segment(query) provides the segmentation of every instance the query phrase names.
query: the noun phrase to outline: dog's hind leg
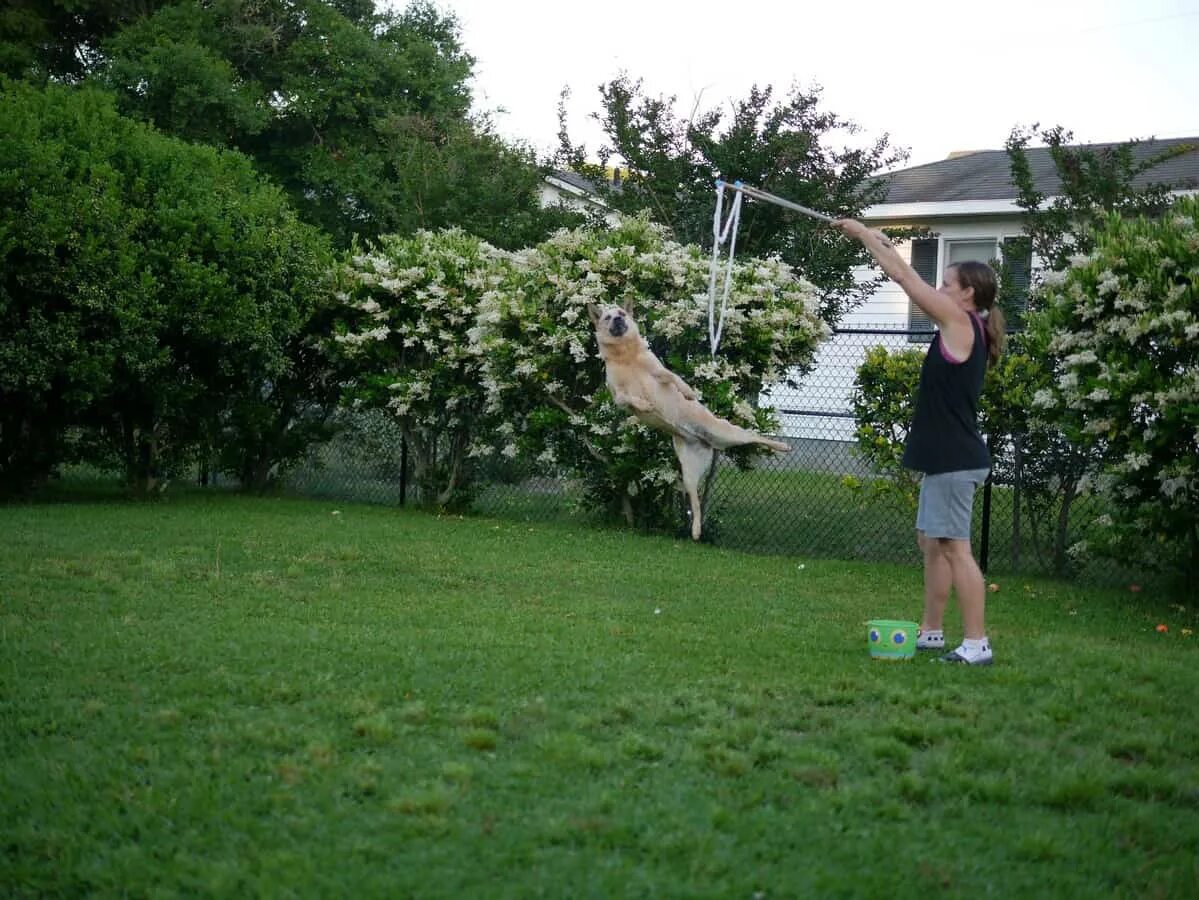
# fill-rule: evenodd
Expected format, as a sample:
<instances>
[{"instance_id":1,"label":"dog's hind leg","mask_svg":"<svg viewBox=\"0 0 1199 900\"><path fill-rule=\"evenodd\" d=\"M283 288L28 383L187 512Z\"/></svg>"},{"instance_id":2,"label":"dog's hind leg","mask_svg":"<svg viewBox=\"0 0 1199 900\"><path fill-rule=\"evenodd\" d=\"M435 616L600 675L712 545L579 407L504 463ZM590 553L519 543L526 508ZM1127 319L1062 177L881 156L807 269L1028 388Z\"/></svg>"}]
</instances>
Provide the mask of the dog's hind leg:
<instances>
[{"instance_id":1,"label":"dog's hind leg","mask_svg":"<svg viewBox=\"0 0 1199 900\"><path fill-rule=\"evenodd\" d=\"M674 436L673 441L675 451L680 464L684 489L689 500L692 518L691 525L691 535L694 540L699 540L702 532L702 511L698 491L701 480L713 462L714 452L710 446L686 440L678 436Z\"/></svg>"},{"instance_id":2,"label":"dog's hind leg","mask_svg":"<svg viewBox=\"0 0 1199 900\"><path fill-rule=\"evenodd\" d=\"M741 427L718 417L710 413L697 428L704 440L715 448L723 450L742 445L755 444L762 445L779 452L784 452L791 449L789 444L760 434Z\"/></svg>"}]
</instances>

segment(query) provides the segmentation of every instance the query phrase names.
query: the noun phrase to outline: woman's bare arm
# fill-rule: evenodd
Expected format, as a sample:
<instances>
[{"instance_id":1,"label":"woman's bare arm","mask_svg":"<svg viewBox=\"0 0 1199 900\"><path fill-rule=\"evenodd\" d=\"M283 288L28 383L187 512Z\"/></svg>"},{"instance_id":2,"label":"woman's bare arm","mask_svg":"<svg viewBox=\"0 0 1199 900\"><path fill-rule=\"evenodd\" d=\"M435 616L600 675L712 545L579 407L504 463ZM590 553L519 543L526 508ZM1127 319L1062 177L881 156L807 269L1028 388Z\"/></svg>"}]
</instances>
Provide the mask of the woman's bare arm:
<instances>
[{"instance_id":1,"label":"woman's bare arm","mask_svg":"<svg viewBox=\"0 0 1199 900\"><path fill-rule=\"evenodd\" d=\"M832 223L846 234L860 241L887 275L900 286L913 302L943 329L959 324L969 328L969 320L965 311L949 298L924 281L908 262L901 257L887 237L881 231L873 230L854 219L839 219Z\"/></svg>"}]
</instances>

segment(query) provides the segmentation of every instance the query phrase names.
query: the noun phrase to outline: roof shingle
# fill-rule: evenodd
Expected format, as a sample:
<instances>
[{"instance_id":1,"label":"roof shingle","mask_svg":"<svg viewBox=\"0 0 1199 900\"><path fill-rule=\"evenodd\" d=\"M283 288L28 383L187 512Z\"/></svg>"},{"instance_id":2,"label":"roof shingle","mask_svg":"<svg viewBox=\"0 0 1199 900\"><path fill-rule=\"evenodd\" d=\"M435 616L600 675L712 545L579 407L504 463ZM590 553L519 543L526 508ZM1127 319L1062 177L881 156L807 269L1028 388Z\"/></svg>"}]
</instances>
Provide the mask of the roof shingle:
<instances>
[{"instance_id":1,"label":"roof shingle","mask_svg":"<svg viewBox=\"0 0 1199 900\"><path fill-rule=\"evenodd\" d=\"M889 188L885 204L948 201L1014 199L1017 193L1011 180L1009 160L1006 150L987 150L962 155L884 175ZM1137 177L1132 184L1137 188L1154 183L1164 183L1177 190L1199 190L1199 137L1142 141L1133 148L1134 160L1144 160L1174 147L1189 145L1190 151L1166 161ZM1061 185L1048 147L1026 149L1030 168L1037 190L1047 196L1055 196ZM1091 150L1120 146L1116 144L1082 145Z\"/></svg>"}]
</instances>

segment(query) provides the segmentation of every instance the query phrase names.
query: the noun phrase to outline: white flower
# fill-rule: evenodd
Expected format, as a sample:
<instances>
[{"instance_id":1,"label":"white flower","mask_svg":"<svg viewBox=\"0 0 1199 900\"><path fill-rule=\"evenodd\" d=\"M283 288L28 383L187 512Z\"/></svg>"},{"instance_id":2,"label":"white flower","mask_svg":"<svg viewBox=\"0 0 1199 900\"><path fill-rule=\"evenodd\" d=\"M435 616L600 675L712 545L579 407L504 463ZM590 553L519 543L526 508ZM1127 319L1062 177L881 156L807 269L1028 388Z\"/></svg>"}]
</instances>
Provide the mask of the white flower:
<instances>
[{"instance_id":1,"label":"white flower","mask_svg":"<svg viewBox=\"0 0 1199 900\"><path fill-rule=\"evenodd\" d=\"M1171 478L1163 479L1161 483L1161 491L1167 497L1173 499L1177 494L1186 490L1188 479L1184 476L1178 476Z\"/></svg>"},{"instance_id":2,"label":"white flower","mask_svg":"<svg viewBox=\"0 0 1199 900\"><path fill-rule=\"evenodd\" d=\"M1036 392L1032 400L1032 405L1034 408L1045 409L1052 408L1055 404L1055 396L1052 391L1045 389L1041 389Z\"/></svg>"},{"instance_id":3,"label":"white flower","mask_svg":"<svg viewBox=\"0 0 1199 900\"><path fill-rule=\"evenodd\" d=\"M1135 471L1148 466L1151 461L1149 453L1139 452L1128 454L1125 459L1126 465L1129 471Z\"/></svg>"},{"instance_id":4,"label":"white flower","mask_svg":"<svg viewBox=\"0 0 1199 900\"><path fill-rule=\"evenodd\" d=\"M1088 349L1078 353L1066 356L1064 360L1064 364L1070 367L1096 363L1098 358L1094 350Z\"/></svg>"},{"instance_id":5,"label":"white flower","mask_svg":"<svg viewBox=\"0 0 1199 900\"><path fill-rule=\"evenodd\" d=\"M1079 381L1078 375L1073 372L1067 372L1058 378L1058 386L1064 391L1068 391L1078 387Z\"/></svg>"},{"instance_id":6,"label":"white flower","mask_svg":"<svg viewBox=\"0 0 1199 900\"><path fill-rule=\"evenodd\" d=\"M734 414L744 420L750 421L754 421L754 409L749 403L741 399L734 401L733 408Z\"/></svg>"}]
</instances>

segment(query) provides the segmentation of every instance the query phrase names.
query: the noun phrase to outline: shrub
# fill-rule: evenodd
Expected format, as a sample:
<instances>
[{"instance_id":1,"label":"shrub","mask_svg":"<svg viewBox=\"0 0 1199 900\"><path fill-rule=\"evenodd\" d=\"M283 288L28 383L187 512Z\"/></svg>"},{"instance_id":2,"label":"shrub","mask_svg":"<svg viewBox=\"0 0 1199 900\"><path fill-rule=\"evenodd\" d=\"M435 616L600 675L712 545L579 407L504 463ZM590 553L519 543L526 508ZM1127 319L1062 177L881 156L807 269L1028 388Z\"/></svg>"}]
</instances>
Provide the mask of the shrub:
<instances>
[{"instance_id":1,"label":"shrub","mask_svg":"<svg viewBox=\"0 0 1199 900\"><path fill-rule=\"evenodd\" d=\"M1199 311L1199 198L1180 199L1169 212L1159 219L1110 217L1097 233L1094 252L1073 258L1069 270L1047 279L1041 295L1041 312L1030 318L1030 328L1042 329L1059 364L1060 377L1037 393L1033 401L1043 419L1058 425L1072 442L1101 459L1083 485L1115 501L1105 534L1095 540L1095 549L1121 557L1140 553L1145 536L1155 542L1154 562L1199 575Z\"/></svg>"},{"instance_id":2,"label":"shrub","mask_svg":"<svg viewBox=\"0 0 1199 900\"><path fill-rule=\"evenodd\" d=\"M347 396L355 406L383 410L399 424L414 466L414 488L420 503L451 508L468 504L472 492L475 459L467 450L491 429L485 421L485 394L481 387L482 362L470 338L482 296L496 290L506 266L506 254L459 229L439 232L424 231L411 238L386 236L367 252L353 252L343 269L340 320L334 341L341 354L351 360L356 370Z\"/></svg>"},{"instance_id":3,"label":"shrub","mask_svg":"<svg viewBox=\"0 0 1199 900\"><path fill-rule=\"evenodd\" d=\"M325 295L324 277L329 267L327 243L315 230L299 225L280 191L261 180L243 156L185 144L119 116L103 93L52 86L44 91L13 83L0 83L0 404L0 488L21 489L48 475L63 458L67 430L84 425L106 438L122 460L129 480L146 491L213 441L238 398L261 397L286 380L296 363L289 352ZM281 453L277 435L269 429L259 444Z\"/></svg>"},{"instance_id":4,"label":"shrub","mask_svg":"<svg viewBox=\"0 0 1199 900\"><path fill-rule=\"evenodd\" d=\"M851 487L869 492L872 498L891 498L909 512L916 509L919 487L919 474L903 467L902 458L913 413L915 397L924 355L920 350L905 350L892 353L885 346L870 348L857 371L851 402L856 424L855 432L858 454L883 477L864 484L850 475L846 480Z\"/></svg>"},{"instance_id":5,"label":"shrub","mask_svg":"<svg viewBox=\"0 0 1199 900\"><path fill-rule=\"evenodd\" d=\"M536 248L516 253L502 287L483 296L474 342L481 359L489 412L498 418L497 442L480 433L470 451L477 456L535 457L544 469L581 478L589 502L633 524L666 528L678 522L677 466L668 437L646 427L612 402L586 310L587 303L614 303L633 309L642 333L663 363L690 383L713 412L754 430L769 431L775 426L770 413L754 405L763 388L782 379L787 370L806 371L827 328L818 318L816 291L776 259L750 259L737 264L720 346L714 359L708 347L708 259L698 247L679 245L644 217L624 219L610 231L585 230L563 231ZM740 465L748 465L756 450L741 447L729 453Z\"/></svg>"}]
</instances>

